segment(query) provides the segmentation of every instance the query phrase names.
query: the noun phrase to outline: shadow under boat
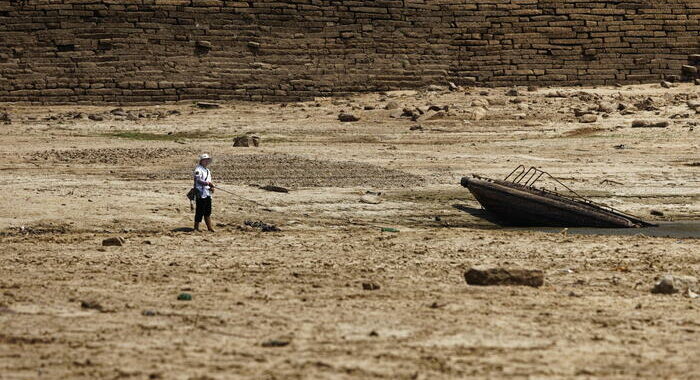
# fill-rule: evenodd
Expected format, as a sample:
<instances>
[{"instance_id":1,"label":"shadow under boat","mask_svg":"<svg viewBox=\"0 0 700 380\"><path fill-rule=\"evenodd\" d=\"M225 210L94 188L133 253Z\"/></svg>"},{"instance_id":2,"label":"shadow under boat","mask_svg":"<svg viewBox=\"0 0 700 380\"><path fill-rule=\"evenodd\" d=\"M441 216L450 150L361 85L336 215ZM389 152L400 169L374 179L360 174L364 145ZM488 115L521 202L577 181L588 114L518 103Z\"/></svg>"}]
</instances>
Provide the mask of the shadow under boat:
<instances>
[{"instance_id":1,"label":"shadow under boat","mask_svg":"<svg viewBox=\"0 0 700 380\"><path fill-rule=\"evenodd\" d=\"M596 203L579 195L548 173L533 167L527 169L521 164L503 180L496 180L476 175L461 178L461 185L467 187L484 209L496 216L491 218L498 224L512 226L562 227L632 228L657 226L639 218L608 206ZM572 196L540 188L535 188L534 184L543 177L550 178L573 194Z\"/></svg>"}]
</instances>

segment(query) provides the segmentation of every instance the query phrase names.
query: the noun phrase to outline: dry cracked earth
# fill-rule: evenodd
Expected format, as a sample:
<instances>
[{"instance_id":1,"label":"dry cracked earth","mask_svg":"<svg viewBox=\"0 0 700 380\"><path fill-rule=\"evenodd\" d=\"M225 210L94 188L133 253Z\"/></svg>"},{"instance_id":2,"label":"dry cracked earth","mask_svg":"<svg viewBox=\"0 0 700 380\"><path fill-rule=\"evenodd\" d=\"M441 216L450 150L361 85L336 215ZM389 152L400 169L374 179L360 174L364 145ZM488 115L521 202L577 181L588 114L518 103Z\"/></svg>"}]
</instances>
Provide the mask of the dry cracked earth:
<instances>
[{"instance_id":1,"label":"dry cracked earth","mask_svg":"<svg viewBox=\"0 0 700 380\"><path fill-rule=\"evenodd\" d=\"M700 275L700 198L700 87L681 83L668 88L652 85L589 88L439 89L377 93L288 104L227 103L210 110L190 103L123 107L2 105L0 210L0 379L102 378L106 379L351 378L427 379L450 378L700 378L700 300L691 294L653 294L649 291L663 274ZM472 172L500 179L520 164L546 169L583 195L655 222L686 222L695 238L652 236L641 229L630 235L581 235L566 232L503 228L493 224L459 180ZM192 214L185 196L198 153L213 154L212 173L222 189L214 199L215 233L190 233ZM546 275L543 287L467 286L463 275L472 266L542 269ZM234 136L259 135L261 147L232 147ZM244 222L275 224L280 232L265 232ZM101 246L104 238L123 237L123 246ZM264 191L266 184L285 187L289 193ZM360 118L354 122L339 122L342 112Z\"/></svg>"}]
</instances>

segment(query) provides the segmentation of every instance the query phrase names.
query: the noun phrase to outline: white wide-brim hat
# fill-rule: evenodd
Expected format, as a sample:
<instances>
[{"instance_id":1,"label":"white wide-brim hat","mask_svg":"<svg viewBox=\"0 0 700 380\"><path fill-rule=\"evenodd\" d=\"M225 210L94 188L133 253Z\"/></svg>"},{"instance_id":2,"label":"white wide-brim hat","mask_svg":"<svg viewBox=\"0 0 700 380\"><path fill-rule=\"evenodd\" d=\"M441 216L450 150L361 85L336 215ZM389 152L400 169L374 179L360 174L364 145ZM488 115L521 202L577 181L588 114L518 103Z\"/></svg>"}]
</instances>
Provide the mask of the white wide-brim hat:
<instances>
[{"instance_id":1,"label":"white wide-brim hat","mask_svg":"<svg viewBox=\"0 0 700 380\"><path fill-rule=\"evenodd\" d=\"M209 154L203 153L205 154L200 155L199 160L201 161L207 159L211 159L211 156Z\"/></svg>"}]
</instances>

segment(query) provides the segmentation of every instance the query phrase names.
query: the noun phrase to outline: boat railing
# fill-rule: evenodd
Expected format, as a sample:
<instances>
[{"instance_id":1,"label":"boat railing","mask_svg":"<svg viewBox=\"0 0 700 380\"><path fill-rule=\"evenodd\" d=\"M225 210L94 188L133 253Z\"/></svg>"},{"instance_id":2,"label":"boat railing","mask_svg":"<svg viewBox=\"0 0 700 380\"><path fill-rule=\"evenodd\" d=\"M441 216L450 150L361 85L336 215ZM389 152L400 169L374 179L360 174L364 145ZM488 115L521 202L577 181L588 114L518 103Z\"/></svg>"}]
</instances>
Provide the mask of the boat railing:
<instances>
[{"instance_id":1,"label":"boat railing","mask_svg":"<svg viewBox=\"0 0 700 380\"><path fill-rule=\"evenodd\" d=\"M523 165L518 165L509 175L505 177L504 181L509 182L543 192L544 193L562 197L573 201L577 201L606 210L634 220L636 222L644 224L648 224L639 218L633 215L604 204L595 202L579 194L570 188L558 179L549 173L533 166L528 169ZM570 192L574 196L563 194L557 191L549 190L543 187L535 189L534 184L540 180L544 176L552 180Z\"/></svg>"},{"instance_id":2,"label":"boat railing","mask_svg":"<svg viewBox=\"0 0 700 380\"><path fill-rule=\"evenodd\" d=\"M520 165L504 179L506 181L515 174L515 175L511 182L529 187L534 187L534 184L544 176L549 178L573 194L578 198L582 200L589 200L577 193L562 182L560 180L549 173L533 166L526 170L524 166Z\"/></svg>"}]
</instances>

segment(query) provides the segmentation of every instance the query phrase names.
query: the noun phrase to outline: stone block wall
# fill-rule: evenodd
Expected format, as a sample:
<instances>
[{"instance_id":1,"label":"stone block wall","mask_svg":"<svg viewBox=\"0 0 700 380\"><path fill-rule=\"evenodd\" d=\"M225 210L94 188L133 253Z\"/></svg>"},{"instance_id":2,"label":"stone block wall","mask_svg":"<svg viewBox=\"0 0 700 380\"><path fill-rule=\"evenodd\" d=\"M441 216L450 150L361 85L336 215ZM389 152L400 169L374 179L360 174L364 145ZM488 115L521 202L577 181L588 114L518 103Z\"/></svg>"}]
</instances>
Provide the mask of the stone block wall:
<instances>
[{"instance_id":1,"label":"stone block wall","mask_svg":"<svg viewBox=\"0 0 700 380\"><path fill-rule=\"evenodd\" d=\"M700 53L700 0L288 0L225 1L221 0L0 0L0 102L75 103L140 103L197 99L243 99L261 101L291 100L353 92L411 88L450 81L460 84L478 83L485 86L605 84L650 82L681 73L691 55Z\"/></svg>"}]
</instances>

